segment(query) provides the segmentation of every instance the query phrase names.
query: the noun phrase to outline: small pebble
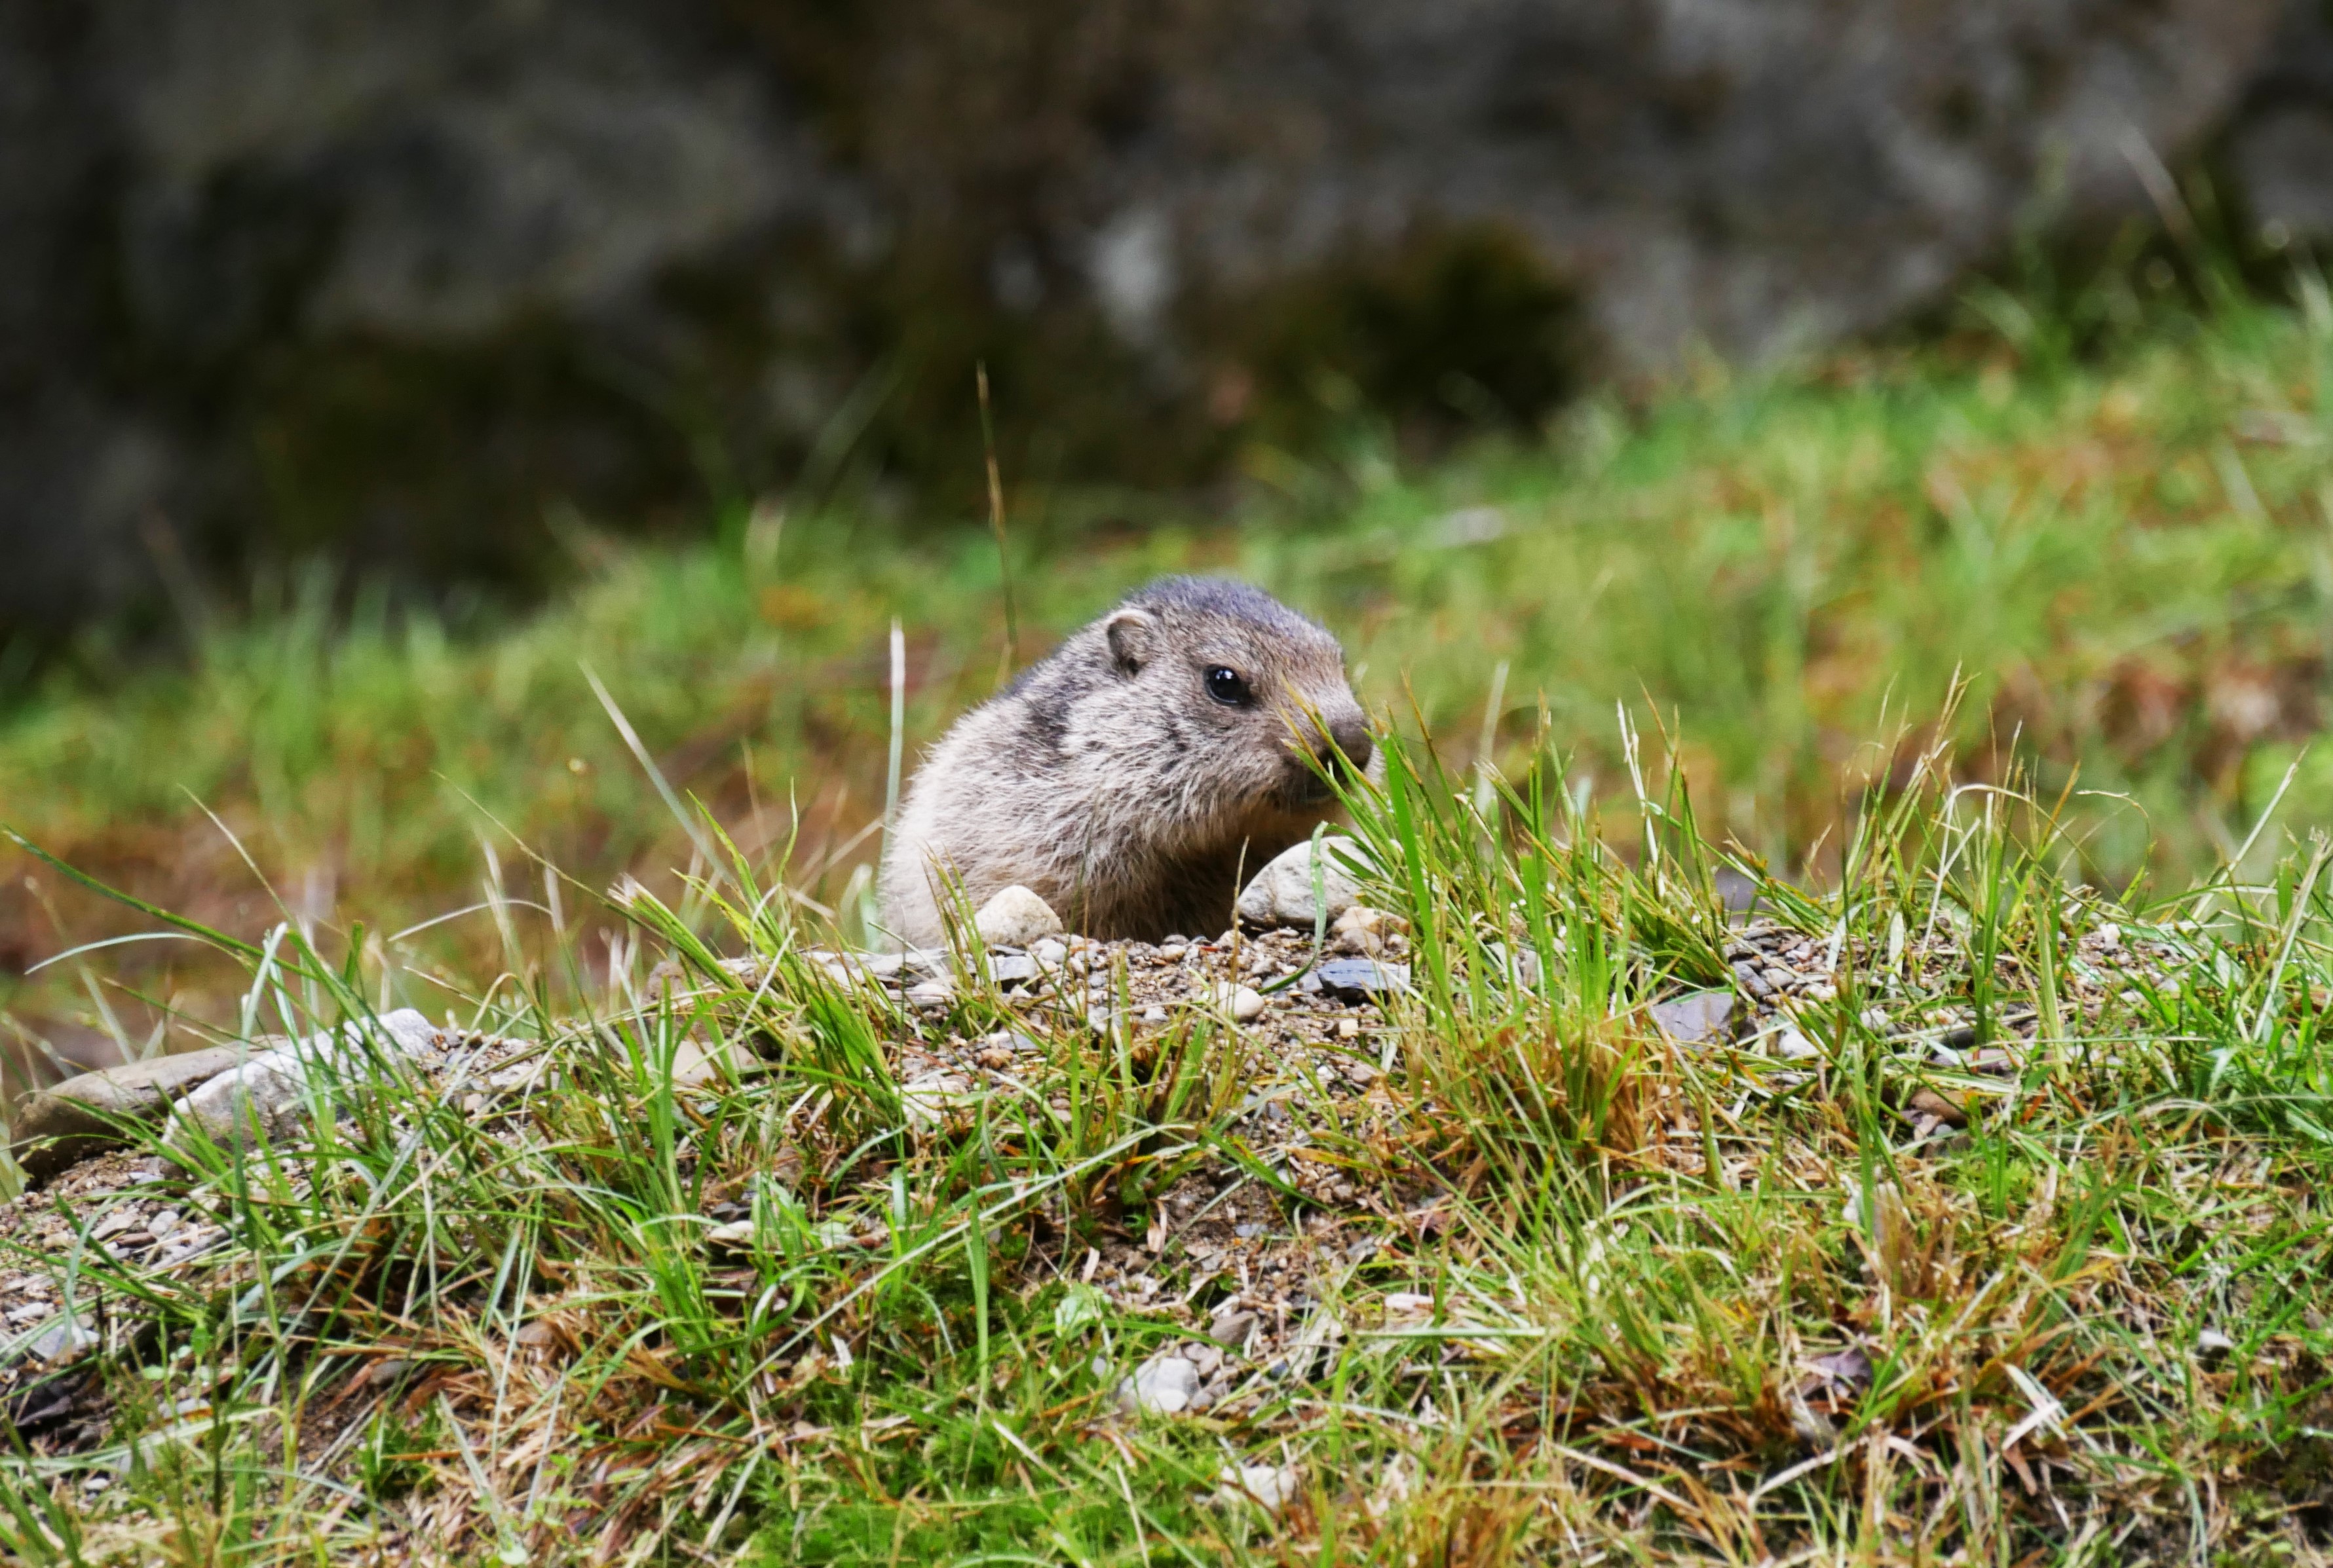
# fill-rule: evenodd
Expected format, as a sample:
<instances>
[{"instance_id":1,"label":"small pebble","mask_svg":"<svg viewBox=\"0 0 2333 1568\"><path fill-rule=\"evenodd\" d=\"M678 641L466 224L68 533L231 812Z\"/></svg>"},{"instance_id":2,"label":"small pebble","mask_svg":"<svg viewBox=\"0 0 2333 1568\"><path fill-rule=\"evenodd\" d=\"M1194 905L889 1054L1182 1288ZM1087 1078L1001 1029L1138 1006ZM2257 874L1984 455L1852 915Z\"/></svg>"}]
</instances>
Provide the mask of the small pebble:
<instances>
[{"instance_id":1,"label":"small pebble","mask_svg":"<svg viewBox=\"0 0 2333 1568\"><path fill-rule=\"evenodd\" d=\"M1689 994L1654 1005L1651 1010L1655 1024L1681 1045L1697 1045L1723 1040L1735 1000L1731 992L1712 990Z\"/></svg>"},{"instance_id":2,"label":"small pebble","mask_svg":"<svg viewBox=\"0 0 2333 1568\"><path fill-rule=\"evenodd\" d=\"M1259 993L1247 986L1233 986L1218 984L1215 993L1216 1005L1226 1009L1236 1021L1243 1023L1253 1020L1264 1011L1267 1000Z\"/></svg>"},{"instance_id":3,"label":"small pebble","mask_svg":"<svg viewBox=\"0 0 2333 1568\"><path fill-rule=\"evenodd\" d=\"M102 1241L123 1233L139 1225L139 1216L127 1209L118 1210L101 1221L89 1234L92 1241Z\"/></svg>"},{"instance_id":4,"label":"small pebble","mask_svg":"<svg viewBox=\"0 0 2333 1568\"><path fill-rule=\"evenodd\" d=\"M1819 1057L1821 1054L1820 1049L1795 1027L1785 1026L1775 1037L1775 1052L1786 1060L1805 1060Z\"/></svg>"},{"instance_id":5,"label":"small pebble","mask_svg":"<svg viewBox=\"0 0 2333 1568\"><path fill-rule=\"evenodd\" d=\"M750 1248L754 1235L754 1228L750 1219L715 1226L707 1231L706 1238L708 1248L722 1252L741 1252Z\"/></svg>"},{"instance_id":6,"label":"small pebble","mask_svg":"<svg viewBox=\"0 0 2333 1568\"><path fill-rule=\"evenodd\" d=\"M1253 1504L1277 1516L1302 1490L1301 1470L1296 1466L1225 1465L1220 1474L1219 1484L1213 1497L1218 1506L1227 1506L1244 1502Z\"/></svg>"},{"instance_id":7,"label":"small pebble","mask_svg":"<svg viewBox=\"0 0 2333 1568\"><path fill-rule=\"evenodd\" d=\"M1260 1320L1258 1315L1251 1311L1235 1308L1228 1311L1220 1311L1211 1319L1208 1331L1210 1338L1221 1344L1236 1348L1244 1346Z\"/></svg>"},{"instance_id":8,"label":"small pebble","mask_svg":"<svg viewBox=\"0 0 2333 1568\"><path fill-rule=\"evenodd\" d=\"M1407 965L1359 959L1335 960L1320 965L1316 972L1323 989L1347 1001L1360 1001L1408 989L1409 972Z\"/></svg>"},{"instance_id":9,"label":"small pebble","mask_svg":"<svg viewBox=\"0 0 2333 1568\"><path fill-rule=\"evenodd\" d=\"M1180 1355L1158 1355L1143 1364L1132 1376L1120 1383L1117 1396L1119 1407L1128 1414L1178 1414L1188 1409L1204 1382L1198 1368Z\"/></svg>"},{"instance_id":10,"label":"small pebble","mask_svg":"<svg viewBox=\"0 0 2333 1568\"><path fill-rule=\"evenodd\" d=\"M1025 947L1062 932L1061 919L1042 897L1025 886L1014 885L1004 888L987 901L974 916L974 925L984 942L991 947Z\"/></svg>"}]
</instances>

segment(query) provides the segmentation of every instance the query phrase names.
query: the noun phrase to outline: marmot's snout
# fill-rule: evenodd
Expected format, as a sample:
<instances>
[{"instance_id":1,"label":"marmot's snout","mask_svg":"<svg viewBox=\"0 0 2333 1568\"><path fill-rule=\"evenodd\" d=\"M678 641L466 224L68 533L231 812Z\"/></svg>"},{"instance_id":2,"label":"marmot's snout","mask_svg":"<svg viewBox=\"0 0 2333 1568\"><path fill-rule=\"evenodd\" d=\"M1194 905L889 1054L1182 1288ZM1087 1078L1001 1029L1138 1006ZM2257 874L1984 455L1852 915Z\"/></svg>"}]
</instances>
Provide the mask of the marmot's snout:
<instances>
[{"instance_id":1,"label":"marmot's snout","mask_svg":"<svg viewBox=\"0 0 2333 1568\"><path fill-rule=\"evenodd\" d=\"M1299 727L1300 752L1291 742L1292 795L1302 805L1319 805L1334 798L1330 779L1349 785L1368 773L1375 751L1364 713L1348 697L1337 712L1308 715Z\"/></svg>"}]
</instances>

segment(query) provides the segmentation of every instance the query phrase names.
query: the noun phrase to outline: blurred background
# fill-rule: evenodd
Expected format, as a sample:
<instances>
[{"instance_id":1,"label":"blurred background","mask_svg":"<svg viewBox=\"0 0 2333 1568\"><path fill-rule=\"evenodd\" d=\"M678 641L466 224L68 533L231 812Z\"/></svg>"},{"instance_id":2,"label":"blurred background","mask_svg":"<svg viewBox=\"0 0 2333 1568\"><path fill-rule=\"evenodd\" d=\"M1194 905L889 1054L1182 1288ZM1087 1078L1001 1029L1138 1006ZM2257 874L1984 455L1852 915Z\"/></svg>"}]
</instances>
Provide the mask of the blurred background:
<instances>
[{"instance_id":1,"label":"blurred background","mask_svg":"<svg viewBox=\"0 0 2333 1568\"><path fill-rule=\"evenodd\" d=\"M890 619L907 626L911 745L997 684L1009 561L1027 654L1156 569L1240 570L1282 592L1345 635L1365 697L1469 757L1526 745L1544 711L1588 795L1621 787L1617 703L1666 723L1708 828L1797 874L1820 875L1861 790L1949 716L1971 779L2024 770L2091 822L2092 875L2185 879L2240 846L2282 784L2290 831L2333 808L2333 774L2309 760L2333 641L2333 327L2318 248L2333 242L2333 8L2320 0L23 0L0 9L0 823L90 874L251 938L285 918L485 984L530 922L601 922L589 894L625 870L668 879L689 850L640 758L827 907L847 908L882 801ZM150 926L16 846L0 846L0 1026L25 1074L193 1040L240 985L141 944L39 968L70 947ZM987 514L991 444L1005 506L1003 560Z\"/></svg>"}]
</instances>

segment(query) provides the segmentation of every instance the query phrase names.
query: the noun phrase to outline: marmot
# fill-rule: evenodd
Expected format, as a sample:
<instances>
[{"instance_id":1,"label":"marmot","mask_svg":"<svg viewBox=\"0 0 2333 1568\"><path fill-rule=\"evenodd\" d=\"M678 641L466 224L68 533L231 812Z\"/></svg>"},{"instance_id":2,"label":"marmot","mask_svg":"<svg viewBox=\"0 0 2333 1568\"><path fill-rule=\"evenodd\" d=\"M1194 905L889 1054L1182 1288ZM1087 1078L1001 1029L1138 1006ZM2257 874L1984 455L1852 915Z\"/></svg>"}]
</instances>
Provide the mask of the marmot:
<instances>
[{"instance_id":1,"label":"marmot","mask_svg":"<svg viewBox=\"0 0 2333 1568\"><path fill-rule=\"evenodd\" d=\"M940 942L943 875L955 879L972 908L1016 883L1039 894L1072 930L1100 939L1156 940L1172 932L1207 936L1228 927L1243 872L1250 875L1332 815L1337 803L1311 761L1383 775L1365 717L1346 677L1341 649L1332 634L1254 588L1224 579L1166 578L1139 589L1023 673L1001 694L961 718L928 754L907 795L881 868L882 923L892 940L920 947Z\"/></svg>"}]
</instances>

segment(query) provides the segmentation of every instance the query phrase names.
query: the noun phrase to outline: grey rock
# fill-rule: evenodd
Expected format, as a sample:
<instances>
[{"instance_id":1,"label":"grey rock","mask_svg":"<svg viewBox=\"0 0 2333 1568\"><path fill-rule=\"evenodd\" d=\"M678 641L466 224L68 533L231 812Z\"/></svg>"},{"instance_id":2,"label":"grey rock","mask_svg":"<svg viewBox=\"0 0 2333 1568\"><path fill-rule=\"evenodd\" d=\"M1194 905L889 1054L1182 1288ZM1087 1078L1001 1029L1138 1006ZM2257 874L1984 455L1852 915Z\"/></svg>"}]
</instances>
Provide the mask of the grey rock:
<instances>
[{"instance_id":1,"label":"grey rock","mask_svg":"<svg viewBox=\"0 0 2333 1568\"><path fill-rule=\"evenodd\" d=\"M130 1209L120 1209L109 1215L91 1229L89 1235L90 1240L102 1242L139 1228L139 1220L138 1214Z\"/></svg>"},{"instance_id":2,"label":"grey rock","mask_svg":"<svg viewBox=\"0 0 2333 1568\"><path fill-rule=\"evenodd\" d=\"M1822 1054L1820 1047L1809 1038L1794 1025L1785 1025L1774 1035L1774 1053L1785 1060L1804 1061L1819 1058Z\"/></svg>"},{"instance_id":3,"label":"grey rock","mask_svg":"<svg viewBox=\"0 0 2333 1568\"><path fill-rule=\"evenodd\" d=\"M1260 1321L1259 1315L1250 1310L1235 1308L1230 1311L1219 1313L1211 1318L1208 1333L1212 1339L1235 1351L1243 1351L1249 1338Z\"/></svg>"},{"instance_id":4,"label":"grey rock","mask_svg":"<svg viewBox=\"0 0 2333 1568\"><path fill-rule=\"evenodd\" d=\"M1190 1408L1204 1382L1198 1368L1179 1355L1166 1354L1151 1358L1138 1368L1132 1377L1122 1381L1116 1394L1120 1409L1128 1414L1177 1415Z\"/></svg>"},{"instance_id":5,"label":"grey rock","mask_svg":"<svg viewBox=\"0 0 2333 1568\"><path fill-rule=\"evenodd\" d=\"M160 1122L174 1102L246 1058L246 1047L217 1047L85 1073L28 1096L13 1113L11 1154L32 1180L43 1181L82 1160L128 1141L120 1123Z\"/></svg>"},{"instance_id":6,"label":"grey rock","mask_svg":"<svg viewBox=\"0 0 2333 1568\"><path fill-rule=\"evenodd\" d=\"M991 979L1001 986L1033 982L1040 972L1037 959L1026 954L993 954L987 961L987 969Z\"/></svg>"},{"instance_id":7,"label":"grey rock","mask_svg":"<svg viewBox=\"0 0 2333 1568\"><path fill-rule=\"evenodd\" d=\"M1320 917L1314 899L1312 844L1309 839L1288 849L1270 862L1252 878L1236 903L1240 918L1252 925L1311 927ZM1333 922L1355 904L1359 895L1359 884L1349 866L1362 856L1359 844L1349 837L1328 835L1321 839L1323 887L1327 920Z\"/></svg>"},{"instance_id":8,"label":"grey rock","mask_svg":"<svg viewBox=\"0 0 2333 1568\"><path fill-rule=\"evenodd\" d=\"M835 966L847 973L862 976L878 982L888 981L898 976L906 963L906 954L898 952L850 953L837 960Z\"/></svg>"},{"instance_id":9,"label":"grey rock","mask_svg":"<svg viewBox=\"0 0 2333 1568\"><path fill-rule=\"evenodd\" d=\"M1385 963L1368 960L1334 960L1320 965L1315 973L1324 990L1347 1001L1364 1001L1409 990L1410 967L1407 964Z\"/></svg>"},{"instance_id":10,"label":"grey rock","mask_svg":"<svg viewBox=\"0 0 2333 1568\"><path fill-rule=\"evenodd\" d=\"M935 1010L946 1008L955 998L955 986L952 980L944 975L921 981L907 989L904 998L910 1005L918 1009Z\"/></svg>"},{"instance_id":11,"label":"grey rock","mask_svg":"<svg viewBox=\"0 0 2333 1568\"><path fill-rule=\"evenodd\" d=\"M1655 1004L1650 1010L1656 1025L1680 1045L1703 1045L1725 1039L1735 999L1730 991L1707 990L1692 993Z\"/></svg>"},{"instance_id":12,"label":"grey rock","mask_svg":"<svg viewBox=\"0 0 2333 1568\"><path fill-rule=\"evenodd\" d=\"M28 1336L23 1346L23 1353L35 1362L53 1362L65 1359L98 1343L99 1335L93 1328L82 1321L80 1315L70 1310L50 1318L45 1326Z\"/></svg>"},{"instance_id":13,"label":"grey rock","mask_svg":"<svg viewBox=\"0 0 2333 1568\"><path fill-rule=\"evenodd\" d=\"M2261 237L2272 246L2333 236L2333 12L2313 0L2288 0L2276 36L2265 53L2223 139L2222 162L2242 195L2249 215L2261 225Z\"/></svg>"},{"instance_id":14,"label":"grey rock","mask_svg":"<svg viewBox=\"0 0 2333 1568\"><path fill-rule=\"evenodd\" d=\"M418 1011L408 1009L381 1015L377 1031L369 1031L357 1022L254 1056L235 1069L212 1078L173 1107L164 1138L181 1152L204 1140L226 1147L241 1146L254 1136L271 1143L295 1139L308 1129L312 1104L330 1108L339 1083L371 1074L373 1047L393 1056L413 1056L429 1049L439 1033Z\"/></svg>"},{"instance_id":15,"label":"grey rock","mask_svg":"<svg viewBox=\"0 0 2333 1568\"><path fill-rule=\"evenodd\" d=\"M943 948L917 948L907 950L899 955L900 961L899 974L925 977L947 977L952 971L952 956Z\"/></svg>"},{"instance_id":16,"label":"grey rock","mask_svg":"<svg viewBox=\"0 0 2333 1568\"><path fill-rule=\"evenodd\" d=\"M1529 372L1501 397L1525 400L1582 368L1656 369L1700 344L1753 359L1882 324L1937 300L2005 244L2057 168L2075 219L2146 209L2129 148L2177 160L2242 108L2229 161L2281 211L2312 212L2328 183L2311 123L2333 95L2302 63L2323 20L2309 0L1771 0L1752 6L1635 0L1283 0L1270 5L912 0L464 5L453 0L93 0L0 10L0 625L56 622L151 588L147 518L183 518L191 542L281 544L315 514L389 564L445 573L504 564L469 519L535 518L549 496L637 514L689 493L667 409L682 394L748 473L794 473L872 366L891 364L922 325L897 303L917 282L962 330L1067 346L1028 377L1033 422L1083 425L1089 468L1130 433L1162 447L1269 362L1285 312L1240 307L1432 276L1433 245L1471 239L1546 301L1469 373ZM286 424L351 457L283 485L255 437ZM942 402L936 380L877 401L893 435L947 462L957 448L918 427ZM571 368L614 364L640 395ZM1478 516L1443 529L1453 541L1488 537ZM402 388L398 367L437 367L437 380Z\"/></svg>"},{"instance_id":17,"label":"grey rock","mask_svg":"<svg viewBox=\"0 0 2333 1568\"><path fill-rule=\"evenodd\" d=\"M901 1086L900 1102L909 1125L918 1132L928 1133L943 1128L954 1115L974 1109L983 1096L978 1086L959 1074L943 1071L926 1075Z\"/></svg>"},{"instance_id":18,"label":"grey rock","mask_svg":"<svg viewBox=\"0 0 2333 1568\"><path fill-rule=\"evenodd\" d=\"M1851 1346L1846 1349L1814 1357L1808 1363L1810 1372L1818 1386L1805 1391L1810 1393L1823 1391L1825 1386L1856 1393L1870 1387L1874 1380L1875 1369L1867 1354L1859 1348Z\"/></svg>"}]
</instances>

